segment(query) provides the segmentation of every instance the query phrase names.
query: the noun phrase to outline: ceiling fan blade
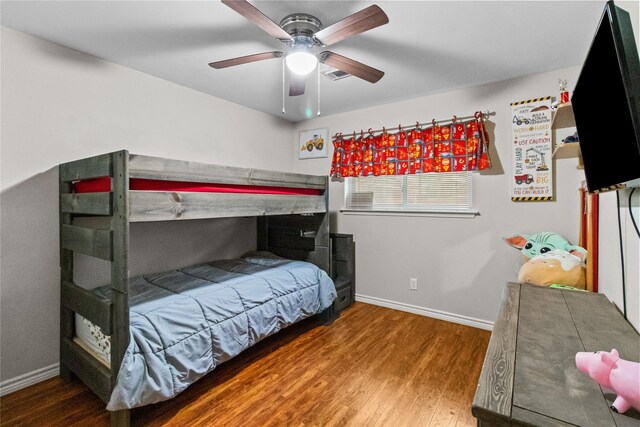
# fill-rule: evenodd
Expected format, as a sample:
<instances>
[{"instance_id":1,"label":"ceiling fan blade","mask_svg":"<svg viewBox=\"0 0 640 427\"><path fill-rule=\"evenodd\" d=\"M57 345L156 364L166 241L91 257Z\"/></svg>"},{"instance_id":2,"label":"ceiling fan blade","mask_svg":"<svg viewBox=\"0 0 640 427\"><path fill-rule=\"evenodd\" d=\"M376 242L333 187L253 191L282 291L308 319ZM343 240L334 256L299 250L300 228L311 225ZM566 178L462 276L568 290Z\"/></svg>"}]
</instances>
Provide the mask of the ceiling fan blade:
<instances>
[{"instance_id":1,"label":"ceiling fan blade","mask_svg":"<svg viewBox=\"0 0 640 427\"><path fill-rule=\"evenodd\" d=\"M340 70L367 81L371 83L375 83L381 79L384 75L384 72L341 55L328 51L324 51L319 54L319 58L320 62L324 63Z\"/></svg>"},{"instance_id":2,"label":"ceiling fan blade","mask_svg":"<svg viewBox=\"0 0 640 427\"><path fill-rule=\"evenodd\" d=\"M245 0L223 0L221 2L259 27L270 35L282 41L291 41L293 40L292 36L285 31L277 24L252 5Z\"/></svg>"},{"instance_id":3,"label":"ceiling fan blade","mask_svg":"<svg viewBox=\"0 0 640 427\"><path fill-rule=\"evenodd\" d=\"M388 23L389 19L382 9L376 5L372 5L360 11L355 13L328 27L314 34L315 39L326 46L331 45L344 39L357 34L362 33L377 27Z\"/></svg>"},{"instance_id":4,"label":"ceiling fan blade","mask_svg":"<svg viewBox=\"0 0 640 427\"><path fill-rule=\"evenodd\" d=\"M256 54L239 57L234 58L215 62L209 63L209 66L215 69L220 69L243 64L264 60L268 59L284 57L284 53L280 51L273 51L271 52L267 52Z\"/></svg>"},{"instance_id":5,"label":"ceiling fan blade","mask_svg":"<svg viewBox=\"0 0 640 427\"><path fill-rule=\"evenodd\" d=\"M301 76L292 72L291 71L290 76L289 96L296 96L303 95L305 91L305 86L306 76Z\"/></svg>"}]
</instances>

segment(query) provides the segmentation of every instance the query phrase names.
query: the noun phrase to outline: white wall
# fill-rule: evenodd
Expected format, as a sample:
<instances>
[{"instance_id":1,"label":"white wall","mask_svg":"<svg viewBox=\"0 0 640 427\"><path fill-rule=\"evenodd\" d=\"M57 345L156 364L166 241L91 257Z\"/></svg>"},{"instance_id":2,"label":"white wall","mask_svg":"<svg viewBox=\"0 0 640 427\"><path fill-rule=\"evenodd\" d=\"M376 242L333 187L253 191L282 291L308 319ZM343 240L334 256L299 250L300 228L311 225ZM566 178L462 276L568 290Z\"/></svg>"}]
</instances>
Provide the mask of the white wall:
<instances>
[{"instance_id":1,"label":"white wall","mask_svg":"<svg viewBox=\"0 0 640 427\"><path fill-rule=\"evenodd\" d=\"M473 176L474 206L481 214L474 219L392 216L346 215L334 211L331 227L334 231L353 233L357 246L356 265L357 293L363 301L373 301L445 318L449 315L456 320L479 326L490 326L497 314L502 290L506 282L516 280L520 262L518 252L504 243L501 237L523 232L553 231L563 235L573 242L577 242L579 230L579 185L584 176L576 167L577 158L556 161L556 202L515 203L510 200L511 170L511 123L510 102L551 95L558 96L557 80L561 77L574 84L580 68L574 67L533 76L494 83L372 108L323 117L298 124L295 131L327 127L331 136L337 132L350 133L354 130L388 127L450 117L471 115L476 110L495 111L490 128L495 130L491 142L498 154L493 156L494 170ZM318 160L295 160L296 170L314 173L329 172L330 158ZM333 183L331 189L331 209L336 211L343 207L343 184ZM418 277L418 292L409 290L408 277ZM297 147L297 134L292 145Z\"/></svg>"},{"instance_id":2,"label":"white wall","mask_svg":"<svg viewBox=\"0 0 640 427\"><path fill-rule=\"evenodd\" d=\"M278 118L200 93L7 28L2 26L1 39L1 196L1 235L0 380L4 381L58 362L59 286L57 164L97 154L124 149L140 154L239 166L286 170L292 167L290 152L291 124ZM255 221L244 219L225 219L205 222L197 221L166 224L133 224L131 236L132 274L161 270L212 258L238 255L255 245Z\"/></svg>"},{"instance_id":3,"label":"white wall","mask_svg":"<svg viewBox=\"0 0 640 427\"><path fill-rule=\"evenodd\" d=\"M620 251L620 241L618 225L618 211L616 193L612 192L599 195L599 240L600 244L598 280L599 292L605 294L610 299L623 311L622 273ZM633 226L629 210L629 197L631 190L619 191L620 203L620 226L622 230L622 240L625 268L627 318L636 329L640 331L640 239ZM640 228L640 187L634 191L631 205L637 223Z\"/></svg>"}]
</instances>

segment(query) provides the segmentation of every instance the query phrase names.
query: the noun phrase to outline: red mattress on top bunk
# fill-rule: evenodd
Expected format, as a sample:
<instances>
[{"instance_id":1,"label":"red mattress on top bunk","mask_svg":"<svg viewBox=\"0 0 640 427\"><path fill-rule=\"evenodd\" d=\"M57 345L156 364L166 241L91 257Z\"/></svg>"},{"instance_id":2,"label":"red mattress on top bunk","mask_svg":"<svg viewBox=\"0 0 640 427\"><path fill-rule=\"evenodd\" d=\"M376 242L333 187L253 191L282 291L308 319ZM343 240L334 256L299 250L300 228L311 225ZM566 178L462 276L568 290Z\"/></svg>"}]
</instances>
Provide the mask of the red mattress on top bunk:
<instances>
[{"instance_id":1,"label":"red mattress on top bunk","mask_svg":"<svg viewBox=\"0 0 640 427\"><path fill-rule=\"evenodd\" d=\"M291 195L319 195L323 194L323 190L315 189L287 187L242 185L171 181L158 180L135 178L130 178L129 189L139 191L193 192L218 193L241 193L264 194ZM109 176L91 179L78 181L74 183L74 192L79 193L108 192L111 191L111 180Z\"/></svg>"}]
</instances>

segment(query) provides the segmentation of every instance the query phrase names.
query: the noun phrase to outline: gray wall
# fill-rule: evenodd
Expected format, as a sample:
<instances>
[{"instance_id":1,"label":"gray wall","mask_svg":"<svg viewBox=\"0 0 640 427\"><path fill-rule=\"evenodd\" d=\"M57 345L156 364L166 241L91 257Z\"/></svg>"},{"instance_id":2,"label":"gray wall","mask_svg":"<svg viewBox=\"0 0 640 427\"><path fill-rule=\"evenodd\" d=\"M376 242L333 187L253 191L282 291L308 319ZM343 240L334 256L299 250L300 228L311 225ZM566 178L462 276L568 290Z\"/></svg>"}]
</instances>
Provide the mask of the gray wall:
<instances>
[{"instance_id":1,"label":"gray wall","mask_svg":"<svg viewBox=\"0 0 640 427\"><path fill-rule=\"evenodd\" d=\"M502 241L502 237L518 233L556 232L577 243L579 228L579 185L584 176L582 171L576 169L577 158L555 161L556 189L556 202L515 203L510 200L511 172L511 102L550 95L558 96L557 80L561 77L575 83L580 68L575 67L517 79L504 81L367 109L324 117L298 124L296 131L327 127L331 136L337 132L350 133L354 130L388 127L450 117L470 115L477 110L490 110L497 114L490 118L493 169L485 173L473 174L473 207L481 212L475 219L401 216L348 215L336 212L344 206L344 185L332 183L330 208L335 211L331 227L340 232L353 233L357 244L357 294L361 299L404 308L412 311L450 318L477 326L488 326L496 317L504 282L516 280L520 264L520 254ZM330 158L319 160L295 160L296 169L316 173L329 170ZM409 290L409 277L418 278L418 292ZM298 145L294 137L293 146Z\"/></svg>"},{"instance_id":2,"label":"gray wall","mask_svg":"<svg viewBox=\"0 0 640 427\"><path fill-rule=\"evenodd\" d=\"M510 139L511 119L509 103L547 95L557 96L557 78L568 78L570 91L580 72L579 66L541 74L464 89L457 91L320 118L300 123L296 126L292 146L298 147L298 131L326 127L331 135L341 131L346 133L362 129L388 127L471 113L477 109L495 111L496 115L490 119L494 130L492 137L494 167L492 171L474 175L474 206L482 214L474 219L389 216L344 215L338 211L344 206L344 189L342 184L334 183L331 187L332 228L336 231L354 234L357 245L357 293L363 300L482 326L493 321L497 313L502 287L506 281L515 280L520 266L519 253L502 242L501 237L521 232L555 231L576 242L578 238L579 206L578 188L584 177L583 172L576 170L576 159L556 160L556 201L548 203L512 203L509 196L511 166ZM620 263L616 200L615 193L601 195L599 270L600 291L622 308L622 275ZM640 244L628 213L628 192L621 192L622 206L621 210L629 321L640 330ZM311 173L327 173L331 159L298 161L294 156L294 169ZM638 45L640 5L637 1L616 1L616 5L629 12ZM409 291L408 277L418 277L419 291ZM630 206L640 218L640 197L636 194ZM560 139L568 134L562 131Z\"/></svg>"},{"instance_id":3,"label":"gray wall","mask_svg":"<svg viewBox=\"0 0 640 427\"><path fill-rule=\"evenodd\" d=\"M291 169L290 150L291 124L283 120L116 65L7 28L2 26L1 41L1 173L0 378L1 382L58 362L59 275L58 242L57 164L75 159L125 148L134 153L221 164L282 170ZM222 219L179 223L134 224L132 228L132 274L162 270L221 257L236 256L255 246L255 219ZM101 275L106 265L81 264L80 280L105 283Z\"/></svg>"}]
</instances>

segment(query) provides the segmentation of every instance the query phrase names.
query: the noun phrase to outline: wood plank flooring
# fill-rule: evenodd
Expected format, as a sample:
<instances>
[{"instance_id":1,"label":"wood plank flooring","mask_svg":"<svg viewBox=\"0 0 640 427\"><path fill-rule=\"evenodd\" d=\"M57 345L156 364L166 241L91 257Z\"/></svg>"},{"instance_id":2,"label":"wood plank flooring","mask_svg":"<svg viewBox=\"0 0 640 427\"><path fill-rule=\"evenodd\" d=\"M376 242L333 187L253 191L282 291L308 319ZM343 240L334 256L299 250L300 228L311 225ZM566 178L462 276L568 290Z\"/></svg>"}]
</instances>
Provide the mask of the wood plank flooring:
<instances>
[{"instance_id":1,"label":"wood plank flooring","mask_svg":"<svg viewBox=\"0 0 640 427\"><path fill-rule=\"evenodd\" d=\"M330 325L320 325L313 321L304 321L277 334L222 365L172 400L134 410L131 423L141 426L461 426L476 426L470 408L490 336L490 332L407 313L357 302ZM68 384L58 377L0 398L0 426L107 426L110 418L103 403L77 378Z\"/></svg>"}]
</instances>

